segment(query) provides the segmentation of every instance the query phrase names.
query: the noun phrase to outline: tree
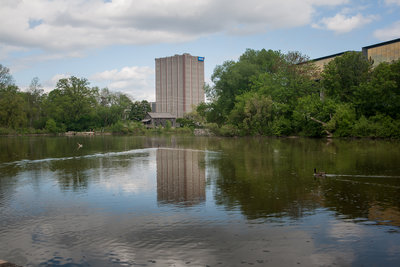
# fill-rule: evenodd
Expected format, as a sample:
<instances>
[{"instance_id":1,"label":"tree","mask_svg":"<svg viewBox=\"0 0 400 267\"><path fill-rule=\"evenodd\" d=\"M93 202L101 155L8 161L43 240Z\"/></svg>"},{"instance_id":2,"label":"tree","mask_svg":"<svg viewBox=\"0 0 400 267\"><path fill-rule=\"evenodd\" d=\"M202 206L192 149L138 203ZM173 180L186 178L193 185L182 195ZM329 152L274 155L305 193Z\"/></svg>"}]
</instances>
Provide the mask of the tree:
<instances>
[{"instance_id":1,"label":"tree","mask_svg":"<svg viewBox=\"0 0 400 267\"><path fill-rule=\"evenodd\" d=\"M96 98L98 94L97 88L90 88L87 79L83 78L77 78L73 76L69 78L60 79L57 84L56 89L50 92L46 101L46 109L48 117L54 119L56 123L61 125L64 124L67 130L87 130L94 126L95 110L97 103Z\"/></svg>"},{"instance_id":2,"label":"tree","mask_svg":"<svg viewBox=\"0 0 400 267\"><path fill-rule=\"evenodd\" d=\"M364 115L367 117L374 116L378 114L385 114L396 119L400 119L400 60L392 63L382 63L373 69L368 82L360 84L354 94L355 96L354 103L359 116Z\"/></svg>"},{"instance_id":3,"label":"tree","mask_svg":"<svg viewBox=\"0 0 400 267\"><path fill-rule=\"evenodd\" d=\"M115 101L111 107L112 111L118 114L118 118L121 120L125 120L129 119L129 116L132 104L132 100L130 99L128 95L118 92L116 93L115 94Z\"/></svg>"},{"instance_id":4,"label":"tree","mask_svg":"<svg viewBox=\"0 0 400 267\"><path fill-rule=\"evenodd\" d=\"M269 127L274 115L274 103L270 97L253 92L249 92L244 94L237 97L237 101L233 110L230 115L229 120L232 124L237 126L245 135L253 134L260 135L271 135L272 133L270 127Z\"/></svg>"},{"instance_id":5,"label":"tree","mask_svg":"<svg viewBox=\"0 0 400 267\"><path fill-rule=\"evenodd\" d=\"M115 124L119 121L125 120L129 118L131 109L132 102L129 96L125 94L118 92L110 92L108 88L104 88L100 90L96 88L99 92L96 97L98 104L96 111L97 116L98 120L98 126L103 127L109 126Z\"/></svg>"},{"instance_id":6,"label":"tree","mask_svg":"<svg viewBox=\"0 0 400 267\"><path fill-rule=\"evenodd\" d=\"M132 120L140 121L143 120L147 113L147 112L151 112L151 107L149 102L145 100L141 101L136 101L132 103L130 110L129 118Z\"/></svg>"},{"instance_id":7,"label":"tree","mask_svg":"<svg viewBox=\"0 0 400 267\"><path fill-rule=\"evenodd\" d=\"M223 121L225 116L226 118L234 107L236 96L237 96L249 91L251 88L251 84L254 77L258 77L260 73L276 73L286 66L286 62L281 52L263 49L258 51L251 49L247 49L245 53L240 57L238 62L231 61L227 61L216 67L211 77L214 84L213 90L207 90L209 95L213 96L217 99L215 103L218 117L215 117L215 121Z\"/></svg>"},{"instance_id":8,"label":"tree","mask_svg":"<svg viewBox=\"0 0 400 267\"><path fill-rule=\"evenodd\" d=\"M24 99L18 87L14 85L14 81L9 69L6 67L0 64L0 126L15 129L25 126L26 122L25 103Z\"/></svg>"},{"instance_id":9,"label":"tree","mask_svg":"<svg viewBox=\"0 0 400 267\"><path fill-rule=\"evenodd\" d=\"M14 81L9 69L1 64L0 65L0 89L5 89L7 86L15 84L14 83Z\"/></svg>"},{"instance_id":10,"label":"tree","mask_svg":"<svg viewBox=\"0 0 400 267\"><path fill-rule=\"evenodd\" d=\"M335 136L342 137L351 136L353 129L353 127L356 121L356 115L354 107L349 103L339 103L336 107L335 113L330 121L327 123L326 128L328 131L333 132Z\"/></svg>"},{"instance_id":11,"label":"tree","mask_svg":"<svg viewBox=\"0 0 400 267\"><path fill-rule=\"evenodd\" d=\"M38 77L33 78L29 87L25 95L26 100L27 104L27 111L28 121L29 127L42 128L44 127L45 119L42 113L42 103L45 96L41 85L39 81Z\"/></svg>"},{"instance_id":12,"label":"tree","mask_svg":"<svg viewBox=\"0 0 400 267\"><path fill-rule=\"evenodd\" d=\"M355 97L355 92L359 85L367 81L373 64L365 58L361 52L346 52L344 55L337 57L326 65L322 74L322 81L325 92L328 96L343 102L353 102Z\"/></svg>"},{"instance_id":13,"label":"tree","mask_svg":"<svg viewBox=\"0 0 400 267\"><path fill-rule=\"evenodd\" d=\"M0 90L0 125L8 128L17 129L26 126L26 115L24 107L25 107L25 101L18 87L14 85L9 85Z\"/></svg>"}]
</instances>

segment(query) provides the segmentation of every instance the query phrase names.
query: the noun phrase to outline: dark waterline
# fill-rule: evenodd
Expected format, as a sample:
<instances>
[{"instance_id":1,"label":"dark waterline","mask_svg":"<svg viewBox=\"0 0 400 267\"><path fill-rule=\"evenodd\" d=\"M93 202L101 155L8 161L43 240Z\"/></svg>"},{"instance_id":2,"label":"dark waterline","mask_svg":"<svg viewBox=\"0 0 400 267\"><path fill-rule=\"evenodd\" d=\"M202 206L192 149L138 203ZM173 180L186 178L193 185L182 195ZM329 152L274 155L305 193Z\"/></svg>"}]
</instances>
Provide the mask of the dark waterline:
<instances>
[{"instance_id":1,"label":"dark waterline","mask_svg":"<svg viewBox=\"0 0 400 267\"><path fill-rule=\"evenodd\" d=\"M400 142L378 140L333 140L254 138L146 137L109 136L91 137L0 137L0 258L24 266L294 266L321 266L330 265L349 266L400 266ZM325 178L313 178L313 168L327 172ZM77 143L83 144L82 148L77 148Z\"/></svg>"}]
</instances>

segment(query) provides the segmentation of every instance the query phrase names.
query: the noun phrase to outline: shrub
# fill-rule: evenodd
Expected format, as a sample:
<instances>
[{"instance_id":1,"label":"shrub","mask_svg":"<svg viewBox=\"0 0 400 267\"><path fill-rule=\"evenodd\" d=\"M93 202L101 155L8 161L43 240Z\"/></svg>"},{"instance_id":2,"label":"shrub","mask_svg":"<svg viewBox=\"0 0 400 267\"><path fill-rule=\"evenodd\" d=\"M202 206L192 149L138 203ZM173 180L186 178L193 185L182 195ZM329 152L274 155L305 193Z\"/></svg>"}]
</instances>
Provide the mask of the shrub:
<instances>
[{"instance_id":1,"label":"shrub","mask_svg":"<svg viewBox=\"0 0 400 267\"><path fill-rule=\"evenodd\" d=\"M287 119L282 116L273 120L271 124L272 132L273 135L280 136L286 136L291 134L292 133L292 129L290 120Z\"/></svg>"},{"instance_id":2,"label":"shrub","mask_svg":"<svg viewBox=\"0 0 400 267\"><path fill-rule=\"evenodd\" d=\"M122 133L127 132L127 129L121 121L117 121L117 122L111 125L110 130L114 133Z\"/></svg>"},{"instance_id":3,"label":"shrub","mask_svg":"<svg viewBox=\"0 0 400 267\"><path fill-rule=\"evenodd\" d=\"M231 124L227 124L222 126L219 128L219 135L224 136L228 136L232 137L233 136L237 136L239 135L239 131L237 127Z\"/></svg>"},{"instance_id":4,"label":"shrub","mask_svg":"<svg viewBox=\"0 0 400 267\"><path fill-rule=\"evenodd\" d=\"M369 121L365 116L361 116L359 120L354 124L353 131L353 136L362 137L374 137L376 136L374 124Z\"/></svg>"},{"instance_id":5,"label":"shrub","mask_svg":"<svg viewBox=\"0 0 400 267\"><path fill-rule=\"evenodd\" d=\"M334 133L335 136L342 137L351 136L352 134L352 128L354 124L356 121L356 115L355 110L352 106L351 104L339 104L336 109L335 113L331 120L327 123L327 130Z\"/></svg>"},{"instance_id":6,"label":"shrub","mask_svg":"<svg viewBox=\"0 0 400 267\"><path fill-rule=\"evenodd\" d=\"M169 120L167 120L165 126L165 128L167 131L171 129L172 125L171 121Z\"/></svg>"},{"instance_id":7,"label":"shrub","mask_svg":"<svg viewBox=\"0 0 400 267\"><path fill-rule=\"evenodd\" d=\"M54 120L55 119L48 119L46 122L45 129L47 132L52 133L56 133L61 132L62 129L59 128Z\"/></svg>"}]
</instances>

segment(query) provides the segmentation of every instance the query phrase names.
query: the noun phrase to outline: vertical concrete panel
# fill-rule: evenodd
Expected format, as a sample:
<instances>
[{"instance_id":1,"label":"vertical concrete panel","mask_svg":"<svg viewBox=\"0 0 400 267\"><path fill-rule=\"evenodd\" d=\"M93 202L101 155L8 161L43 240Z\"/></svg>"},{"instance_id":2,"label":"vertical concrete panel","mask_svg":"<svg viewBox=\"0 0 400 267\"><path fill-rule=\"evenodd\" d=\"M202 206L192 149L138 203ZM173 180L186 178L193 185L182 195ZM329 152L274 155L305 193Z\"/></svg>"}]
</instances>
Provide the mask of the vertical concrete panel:
<instances>
[{"instance_id":1,"label":"vertical concrete panel","mask_svg":"<svg viewBox=\"0 0 400 267\"><path fill-rule=\"evenodd\" d=\"M204 61L200 61L202 62L198 62L200 66L199 67L199 87L200 85L199 94L199 98L198 96L199 102L196 104L199 104L205 101L204 85L205 83L204 66Z\"/></svg>"},{"instance_id":2,"label":"vertical concrete panel","mask_svg":"<svg viewBox=\"0 0 400 267\"><path fill-rule=\"evenodd\" d=\"M168 112L166 111L167 93L167 82L166 77L167 71L166 64L166 60L167 59L163 58L161 60L161 111L159 112Z\"/></svg>"},{"instance_id":3,"label":"vertical concrete panel","mask_svg":"<svg viewBox=\"0 0 400 267\"><path fill-rule=\"evenodd\" d=\"M171 111L170 113L176 116L177 116L177 93L177 75L178 77L177 70L177 58L175 55L171 60L171 78L172 92Z\"/></svg>"},{"instance_id":4,"label":"vertical concrete panel","mask_svg":"<svg viewBox=\"0 0 400 267\"><path fill-rule=\"evenodd\" d=\"M161 81L160 74L161 69L160 64L160 59L155 59L155 64L156 80L155 84L156 88L156 110L161 110L161 105L160 107L161 99Z\"/></svg>"},{"instance_id":5,"label":"vertical concrete panel","mask_svg":"<svg viewBox=\"0 0 400 267\"><path fill-rule=\"evenodd\" d=\"M183 111L183 104L182 106L183 100L183 56L178 56L177 59L177 103L177 117L182 117Z\"/></svg>"},{"instance_id":6,"label":"vertical concrete panel","mask_svg":"<svg viewBox=\"0 0 400 267\"><path fill-rule=\"evenodd\" d=\"M191 75L192 86L191 91L191 96L189 108L189 112L192 111L193 105L195 104L198 87L197 89L197 57L191 57L192 64Z\"/></svg>"},{"instance_id":7,"label":"vertical concrete panel","mask_svg":"<svg viewBox=\"0 0 400 267\"><path fill-rule=\"evenodd\" d=\"M191 92L192 85L191 82L191 64L192 66L191 58L190 56L186 56L186 63L187 61L186 70L186 84L184 109L184 113L187 113L189 109L190 104Z\"/></svg>"}]
</instances>

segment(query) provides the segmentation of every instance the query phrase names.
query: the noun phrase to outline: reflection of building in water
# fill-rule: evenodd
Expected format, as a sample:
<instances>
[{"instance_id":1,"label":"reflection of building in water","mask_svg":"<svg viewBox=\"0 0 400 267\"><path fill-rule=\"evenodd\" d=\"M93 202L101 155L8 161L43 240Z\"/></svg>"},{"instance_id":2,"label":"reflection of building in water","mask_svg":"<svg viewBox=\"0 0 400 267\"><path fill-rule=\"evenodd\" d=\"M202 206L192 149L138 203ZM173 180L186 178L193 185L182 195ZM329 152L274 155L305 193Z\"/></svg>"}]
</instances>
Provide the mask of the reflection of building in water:
<instances>
[{"instance_id":1,"label":"reflection of building in water","mask_svg":"<svg viewBox=\"0 0 400 267\"><path fill-rule=\"evenodd\" d=\"M205 168L201 164L204 160L204 153L191 150L167 149L157 149L157 197L159 202L181 204L179 203L190 204L197 204L205 200Z\"/></svg>"}]
</instances>

